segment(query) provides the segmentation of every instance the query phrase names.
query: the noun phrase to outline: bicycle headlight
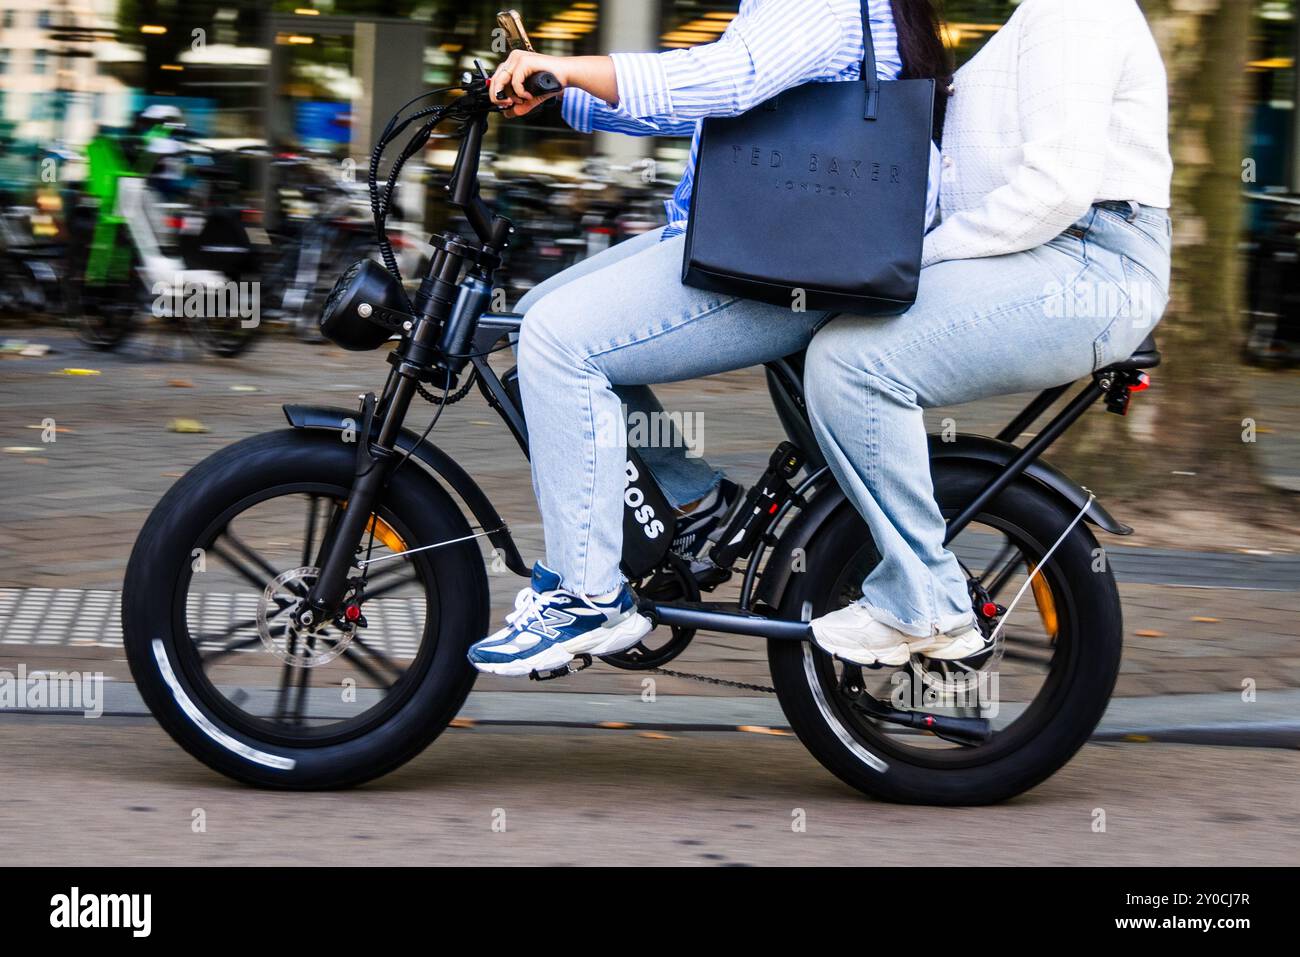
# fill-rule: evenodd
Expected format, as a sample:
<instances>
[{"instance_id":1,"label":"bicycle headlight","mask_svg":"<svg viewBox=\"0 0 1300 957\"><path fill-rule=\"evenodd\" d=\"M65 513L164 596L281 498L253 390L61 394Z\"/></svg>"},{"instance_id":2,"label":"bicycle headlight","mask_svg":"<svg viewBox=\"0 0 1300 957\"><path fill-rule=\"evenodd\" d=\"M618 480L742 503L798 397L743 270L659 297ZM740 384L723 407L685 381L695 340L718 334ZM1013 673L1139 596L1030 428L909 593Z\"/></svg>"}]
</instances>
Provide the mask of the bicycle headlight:
<instances>
[{"instance_id":1,"label":"bicycle headlight","mask_svg":"<svg viewBox=\"0 0 1300 957\"><path fill-rule=\"evenodd\" d=\"M344 272L325 301L319 325L322 335L342 348L353 351L366 351L378 348L393 335L403 332L403 323L411 319L406 312L406 300L399 283L382 265L372 260L357 261Z\"/></svg>"}]
</instances>

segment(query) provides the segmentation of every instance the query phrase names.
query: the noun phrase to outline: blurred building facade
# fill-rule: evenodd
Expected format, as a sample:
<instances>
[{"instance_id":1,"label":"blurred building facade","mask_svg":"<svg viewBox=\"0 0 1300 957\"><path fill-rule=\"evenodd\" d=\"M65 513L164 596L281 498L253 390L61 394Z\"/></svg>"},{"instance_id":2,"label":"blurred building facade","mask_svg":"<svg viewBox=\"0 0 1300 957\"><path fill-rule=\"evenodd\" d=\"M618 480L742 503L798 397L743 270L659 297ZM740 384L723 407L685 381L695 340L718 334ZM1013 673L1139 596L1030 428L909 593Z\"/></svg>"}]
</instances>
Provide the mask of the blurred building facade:
<instances>
[{"instance_id":1,"label":"blurred building facade","mask_svg":"<svg viewBox=\"0 0 1300 957\"><path fill-rule=\"evenodd\" d=\"M361 160L392 107L423 89L448 84L478 63L489 69L502 55L493 45L494 16L501 0L0 0L0 116L23 139L83 145L100 125L122 125L141 107L162 97L179 103L192 126L212 138L331 151ZM561 54L685 47L715 39L733 17L737 4L701 0L515 0L540 51ZM1249 67L1255 102L1250 155L1256 159L1259 184L1300 193L1300 115L1297 111L1297 0L1248 0L1256 6L1256 54ZM564 127L554 113L533 123L497 125L497 151L525 163L572 164L596 152L623 164L651 155L671 167L684 159L685 143L601 135L583 138ZM1020 0L947 0L948 38L960 62L970 57L1013 11Z\"/></svg>"}]
</instances>

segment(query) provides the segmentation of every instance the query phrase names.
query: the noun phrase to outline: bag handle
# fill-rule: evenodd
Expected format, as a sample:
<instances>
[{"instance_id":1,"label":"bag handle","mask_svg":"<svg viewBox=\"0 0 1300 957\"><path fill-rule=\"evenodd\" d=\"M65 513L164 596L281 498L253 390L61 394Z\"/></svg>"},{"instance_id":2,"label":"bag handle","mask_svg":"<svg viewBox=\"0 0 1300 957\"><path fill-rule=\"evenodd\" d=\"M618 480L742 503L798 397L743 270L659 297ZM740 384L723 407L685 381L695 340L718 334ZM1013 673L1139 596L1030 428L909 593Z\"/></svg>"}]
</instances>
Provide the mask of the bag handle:
<instances>
[{"instance_id":1,"label":"bag handle","mask_svg":"<svg viewBox=\"0 0 1300 957\"><path fill-rule=\"evenodd\" d=\"M864 109L864 119L873 121L878 118L880 82L877 72L877 63L871 26L869 6L868 0L861 0L864 54L860 70L862 79L866 82L866 101Z\"/></svg>"},{"instance_id":2,"label":"bag handle","mask_svg":"<svg viewBox=\"0 0 1300 957\"><path fill-rule=\"evenodd\" d=\"M866 85L866 100L864 108L864 119L874 121L878 119L880 81L877 72L877 63L871 26L868 0L861 0L864 53L860 69L860 75ZM763 105L767 111L776 111L779 107L779 94L772 97Z\"/></svg>"}]
</instances>

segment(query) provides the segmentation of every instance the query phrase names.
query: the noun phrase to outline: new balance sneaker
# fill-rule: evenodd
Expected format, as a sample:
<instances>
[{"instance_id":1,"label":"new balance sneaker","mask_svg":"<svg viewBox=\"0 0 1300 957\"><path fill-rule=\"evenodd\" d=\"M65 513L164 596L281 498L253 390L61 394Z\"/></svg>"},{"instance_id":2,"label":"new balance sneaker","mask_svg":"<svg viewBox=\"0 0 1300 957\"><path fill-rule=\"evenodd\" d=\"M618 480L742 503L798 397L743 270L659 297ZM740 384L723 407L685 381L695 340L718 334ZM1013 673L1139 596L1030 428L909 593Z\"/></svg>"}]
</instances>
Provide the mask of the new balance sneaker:
<instances>
[{"instance_id":1,"label":"new balance sneaker","mask_svg":"<svg viewBox=\"0 0 1300 957\"><path fill-rule=\"evenodd\" d=\"M921 637L910 636L875 619L862 603L854 603L812 621L811 625L816 645L841 660L865 666L879 665L898 666L906 664L913 653L935 660L961 660L985 651L985 639L977 627L969 625L950 632Z\"/></svg>"},{"instance_id":2,"label":"new balance sneaker","mask_svg":"<svg viewBox=\"0 0 1300 957\"><path fill-rule=\"evenodd\" d=\"M678 515L675 535L671 549L683 558L690 559L697 557L712 534L725 524L742 495L744 490L741 486L723 478L720 483L689 513Z\"/></svg>"},{"instance_id":3,"label":"new balance sneaker","mask_svg":"<svg viewBox=\"0 0 1300 957\"><path fill-rule=\"evenodd\" d=\"M467 657L479 671L506 676L525 676L534 671L543 672L565 666L578 654L606 655L626 650L636 645L654 626L637 612L635 600L626 582L610 601L599 601L563 590L559 575L538 562L534 567L530 587L521 590L505 627L471 647Z\"/></svg>"}]
</instances>

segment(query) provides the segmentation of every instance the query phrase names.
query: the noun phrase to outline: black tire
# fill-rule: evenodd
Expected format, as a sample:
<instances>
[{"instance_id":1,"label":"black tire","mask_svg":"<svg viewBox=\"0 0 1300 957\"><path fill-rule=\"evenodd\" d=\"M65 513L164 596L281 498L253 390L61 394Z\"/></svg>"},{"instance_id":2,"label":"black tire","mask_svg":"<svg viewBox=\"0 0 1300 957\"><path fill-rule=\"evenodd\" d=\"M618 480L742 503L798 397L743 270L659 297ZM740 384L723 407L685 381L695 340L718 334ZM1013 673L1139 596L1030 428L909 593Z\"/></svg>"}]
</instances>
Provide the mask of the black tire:
<instances>
[{"instance_id":1,"label":"black tire","mask_svg":"<svg viewBox=\"0 0 1300 957\"><path fill-rule=\"evenodd\" d=\"M769 641L770 670L784 713L801 741L826 768L865 794L891 802L947 806L980 805L1006 800L1036 786L1064 765L1091 736L1106 709L1118 672L1123 642L1120 597L1108 564L1101 571L1094 570L1097 542L1084 522L1078 523L1041 572L1051 588L1059 625L1043 688L1018 718L983 744L941 751L903 745L897 730L863 718L833 686L833 660L812 643ZM811 602L814 618L844 603L833 595L833 584L866 548L875 554L869 531L855 509L846 503L834 512L807 552L807 570L793 579L781 603L782 618L798 618L805 602ZM1010 485L977 519L1024 537L1024 556L1041 558L1076 516L1059 498L1029 479ZM948 516L970 501L991 476L984 469L935 463L936 497Z\"/></svg>"},{"instance_id":2,"label":"black tire","mask_svg":"<svg viewBox=\"0 0 1300 957\"><path fill-rule=\"evenodd\" d=\"M256 342L261 324L245 328L242 319L235 317L212 317L194 320L189 323L191 334L204 350L219 358L237 358L249 350Z\"/></svg>"},{"instance_id":3,"label":"black tire","mask_svg":"<svg viewBox=\"0 0 1300 957\"><path fill-rule=\"evenodd\" d=\"M113 351L123 344L135 331L137 306L132 289L125 285L97 295L87 295L83 282L69 278L64 280L62 291L65 321L71 326L82 343L99 351Z\"/></svg>"},{"instance_id":4,"label":"black tire","mask_svg":"<svg viewBox=\"0 0 1300 957\"><path fill-rule=\"evenodd\" d=\"M192 548L215 526L249 502L266 501L283 490L310 488L345 497L352 481L356 449L332 434L286 431L256 436L226 448L195 467L168 492L145 523L133 550L125 578L122 612L126 651L138 690L160 724L189 753L213 769L247 784L282 789L326 789L352 786L387 773L414 757L442 732L462 706L477 674L464 657L469 644L487 632L489 600L482 555L472 541L420 553L409 560L428 584L430 607L438 609L419 627L419 650L406 674L391 686L391 708L350 731L312 739L282 739L234 716L228 700L191 664L198 656L183 613L190 580ZM376 513L399 530L409 547L470 536L471 529L450 495L431 477L412 463L396 472Z\"/></svg>"}]
</instances>

